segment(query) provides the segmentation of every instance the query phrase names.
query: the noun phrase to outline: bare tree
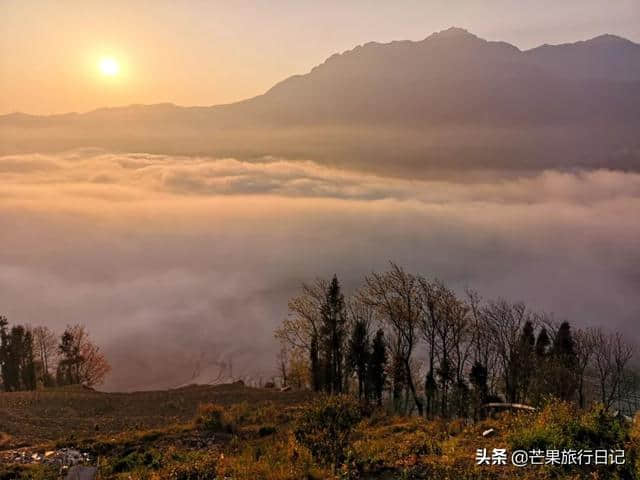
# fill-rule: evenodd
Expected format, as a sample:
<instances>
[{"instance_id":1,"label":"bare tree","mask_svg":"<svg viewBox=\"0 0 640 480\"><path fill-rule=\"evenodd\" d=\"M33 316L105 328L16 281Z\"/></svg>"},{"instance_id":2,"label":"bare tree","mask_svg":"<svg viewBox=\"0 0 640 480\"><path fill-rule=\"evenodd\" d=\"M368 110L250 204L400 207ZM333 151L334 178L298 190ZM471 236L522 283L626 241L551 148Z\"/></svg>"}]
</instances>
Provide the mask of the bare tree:
<instances>
[{"instance_id":1,"label":"bare tree","mask_svg":"<svg viewBox=\"0 0 640 480\"><path fill-rule=\"evenodd\" d=\"M495 341L491 332L492 329L482 302L482 300L478 293L473 290L468 289L466 293L472 332L470 341L473 343L472 351L473 361L481 366L485 369L488 376L487 383L488 394L495 395L497 388L497 383L499 378L498 371L499 358L495 346Z\"/></svg>"},{"instance_id":2,"label":"bare tree","mask_svg":"<svg viewBox=\"0 0 640 480\"><path fill-rule=\"evenodd\" d=\"M277 364L281 379L283 388L288 385L288 371L290 360L290 352L291 346L287 342L280 340L280 349L277 355Z\"/></svg>"},{"instance_id":3,"label":"bare tree","mask_svg":"<svg viewBox=\"0 0 640 480\"><path fill-rule=\"evenodd\" d=\"M59 367L64 366L68 372L66 376L68 382L93 386L98 385L103 383L106 375L110 372L111 368L106 359L96 344L92 342L84 326L80 325L68 326L63 335L63 340L59 349L64 358L61 358Z\"/></svg>"},{"instance_id":4,"label":"bare tree","mask_svg":"<svg viewBox=\"0 0 640 480\"><path fill-rule=\"evenodd\" d=\"M411 362L413 352L418 342L419 333L418 329L424 313L421 298L420 284L417 277L404 271L401 267L392 263L389 271L382 274L374 273L365 278L365 287L361 293L361 299L376 309L393 333L397 340L397 354L405 369L406 380L419 414L422 416L424 409L422 400L417 392L413 378Z\"/></svg>"},{"instance_id":5,"label":"bare tree","mask_svg":"<svg viewBox=\"0 0 640 480\"><path fill-rule=\"evenodd\" d=\"M358 376L358 392L365 397L370 383L368 362L371 324L379 322L384 361L380 362L377 389L381 391L385 378L389 378L396 411L426 413L430 416L437 412L444 417L451 415L466 416L472 403L477 414L481 405L501 393L507 402L537 401L550 394L562 399L577 401L582 408L589 402L593 394L589 387L597 379L599 398L608 409L614 404L631 406L632 396L640 387L640 376L628 368L634 350L620 334L606 334L599 330L586 329L573 331L568 322L557 322L552 316L531 311L522 303L512 303L501 299L485 302L473 291L467 289L465 298L459 298L454 291L441 282L406 272L393 262L389 271L367 275L363 287L354 298L346 299L340 294L334 296L340 301L328 302L330 284L322 279L303 286L301 294L289 302L290 313L276 333L283 346L278 362L283 378L290 382L293 363L310 370L309 384L319 391L328 378L344 379L344 388L352 383L354 371ZM327 352L327 318L340 318L340 331L351 331L350 340L331 344L347 346L349 354L343 367L352 369L343 376L339 369L327 374L328 359L338 358L338 369L342 364L342 356ZM425 378L424 396L416 389ZM333 316L327 316L328 304L340 306L329 310ZM423 341L426 353L426 366L422 355ZM330 391L341 391L335 384ZM294 352L298 361L292 360Z\"/></svg>"},{"instance_id":6,"label":"bare tree","mask_svg":"<svg viewBox=\"0 0 640 480\"><path fill-rule=\"evenodd\" d=\"M310 382L310 371L309 360L305 352L299 349L294 349L290 352L289 359L289 364L287 377L289 385L297 389L305 388Z\"/></svg>"},{"instance_id":7,"label":"bare tree","mask_svg":"<svg viewBox=\"0 0 640 480\"><path fill-rule=\"evenodd\" d=\"M469 365L473 343L473 332L469 306L465 302L458 298L452 290L447 289L448 294L443 297L445 301L447 316L447 321L450 331L454 371L456 384L456 388L460 389L465 387L465 382L464 377Z\"/></svg>"},{"instance_id":8,"label":"bare tree","mask_svg":"<svg viewBox=\"0 0 640 480\"><path fill-rule=\"evenodd\" d=\"M347 369L347 380L355 373L358 386L358 397L368 399L369 393L367 378L368 362L369 364L371 351L370 346L371 327L376 319L375 309L371 306L363 302L359 296L355 296L347 301L347 320L349 335L347 342L347 361L345 366Z\"/></svg>"},{"instance_id":9,"label":"bare tree","mask_svg":"<svg viewBox=\"0 0 640 480\"><path fill-rule=\"evenodd\" d=\"M34 344L34 354L41 365L40 380L44 386L50 386L53 378L51 373L56 367L55 362L57 354L57 335L47 327L43 326L39 326L32 329Z\"/></svg>"},{"instance_id":10,"label":"bare tree","mask_svg":"<svg viewBox=\"0 0 640 480\"><path fill-rule=\"evenodd\" d=\"M87 337L81 347L81 354L84 359L80 366L80 377L82 382L88 386L94 386L102 384L107 374L111 371L111 367L97 345L90 341Z\"/></svg>"},{"instance_id":11,"label":"bare tree","mask_svg":"<svg viewBox=\"0 0 640 480\"><path fill-rule=\"evenodd\" d=\"M584 408L586 404L585 382L587 369L591 363L595 353L597 345L597 334L593 329L587 328L585 329L578 329L574 331L574 338L576 355L577 359L576 372L578 380L578 401L580 408Z\"/></svg>"},{"instance_id":12,"label":"bare tree","mask_svg":"<svg viewBox=\"0 0 640 480\"><path fill-rule=\"evenodd\" d=\"M293 347L285 341L280 341L280 349L277 355L277 367L279 371L283 387L289 386L298 389L305 388L309 382L310 376L309 360L306 352L299 348Z\"/></svg>"},{"instance_id":13,"label":"bare tree","mask_svg":"<svg viewBox=\"0 0 640 480\"><path fill-rule=\"evenodd\" d=\"M617 404L625 411L627 415L632 416L640 409L640 373L635 369L627 369L620 386L620 398Z\"/></svg>"},{"instance_id":14,"label":"bare tree","mask_svg":"<svg viewBox=\"0 0 640 480\"><path fill-rule=\"evenodd\" d=\"M452 382L459 393L465 388L464 373L467 366L472 345L470 338L471 331L470 326L469 308L466 304L458 299L454 292L438 280L430 283L420 279L421 292L425 308L419 325L424 339L427 343L429 354L429 368L425 388L428 404L431 405L430 391L433 387L434 363L434 357L437 353L438 361L437 374L440 380L440 387L441 401L440 409L443 416L447 416L448 396L449 387Z\"/></svg>"},{"instance_id":15,"label":"bare tree","mask_svg":"<svg viewBox=\"0 0 640 480\"><path fill-rule=\"evenodd\" d=\"M386 334L388 347L390 354L390 360L387 365L387 376L390 380L392 398L395 411L399 412L401 411L406 413L406 401L403 408L401 408L401 400L403 392L407 391L406 378L406 370L402 358L403 342L401 338L395 334L394 330L389 330L387 324L383 325L388 328Z\"/></svg>"},{"instance_id":16,"label":"bare tree","mask_svg":"<svg viewBox=\"0 0 640 480\"><path fill-rule=\"evenodd\" d=\"M595 339L594 362L598 378L600 390L600 400L607 409L611 407L616 401L620 400L622 391L621 387L627 373L626 368L633 355L634 350L632 345L628 344L619 332L613 333L604 333L601 329L595 330Z\"/></svg>"},{"instance_id":17,"label":"bare tree","mask_svg":"<svg viewBox=\"0 0 640 480\"><path fill-rule=\"evenodd\" d=\"M519 401L519 346L521 329L527 321L534 322L534 317L522 302L512 304L504 300L491 301L484 309L484 313L496 353L498 357L503 378L506 396L508 401L514 403Z\"/></svg>"},{"instance_id":18,"label":"bare tree","mask_svg":"<svg viewBox=\"0 0 640 480\"><path fill-rule=\"evenodd\" d=\"M346 304L348 328L352 328L356 321L362 321L367 326L367 330L371 329L373 325L379 322L377 311L372 305L363 301L363 295L357 292L357 294L347 299Z\"/></svg>"},{"instance_id":19,"label":"bare tree","mask_svg":"<svg viewBox=\"0 0 640 480\"><path fill-rule=\"evenodd\" d=\"M440 306L440 291L438 283L427 281L424 277L419 277L420 286L424 313L420 318L419 327L423 339L427 347L428 363L424 387L425 392L427 416L431 417L435 412L435 403L437 392L437 385L435 377L435 370L437 334L439 330L439 324L443 321Z\"/></svg>"},{"instance_id":20,"label":"bare tree","mask_svg":"<svg viewBox=\"0 0 640 480\"><path fill-rule=\"evenodd\" d=\"M287 343L292 347L301 349L309 353L311 349L313 336L318 337L322 320L321 308L325 298L327 289L329 284L325 279L317 279L313 284L302 284L302 293L298 296L291 299L288 304L289 310L289 316L283 320L281 327L276 330L275 334L276 338Z\"/></svg>"}]
</instances>

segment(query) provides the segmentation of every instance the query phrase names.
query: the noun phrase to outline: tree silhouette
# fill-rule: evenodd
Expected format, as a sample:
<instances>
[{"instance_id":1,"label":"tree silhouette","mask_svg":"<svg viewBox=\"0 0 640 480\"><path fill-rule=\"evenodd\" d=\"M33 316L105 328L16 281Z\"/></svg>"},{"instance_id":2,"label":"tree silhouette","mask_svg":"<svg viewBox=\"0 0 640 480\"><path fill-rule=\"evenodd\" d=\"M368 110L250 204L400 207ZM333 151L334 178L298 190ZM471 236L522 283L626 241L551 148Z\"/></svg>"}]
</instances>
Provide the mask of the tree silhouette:
<instances>
[{"instance_id":1,"label":"tree silhouette","mask_svg":"<svg viewBox=\"0 0 640 480\"><path fill-rule=\"evenodd\" d=\"M369 348L369 329L366 320L362 319L357 319L354 324L348 344L348 360L350 366L356 373L358 384L358 398L363 398L366 393L366 380L367 364L369 360L370 353Z\"/></svg>"},{"instance_id":2,"label":"tree silhouette","mask_svg":"<svg viewBox=\"0 0 640 480\"><path fill-rule=\"evenodd\" d=\"M345 302L337 276L334 275L325 295L325 299L321 307L322 324L320 330L320 350L323 356L322 361L324 369L324 387L330 393L339 393L343 391L343 350L346 333L346 325Z\"/></svg>"},{"instance_id":3,"label":"tree silhouette","mask_svg":"<svg viewBox=\"0 0 640 480\"><path fill-rule=\"evenodd\" d=\"M577 372L578 360L575 349L575 345L569 322L565 321L561 323L553 341L550 352L551 364L549 370L549 377L551 380L551 393L562 400L572 400L578 386Z\"/></svg>"},{"instance_id":4,"label":"tree silhouette","mask_svg":"<svg viewBox=\"0 0 640 480\"><path fill-rule=\"evenodd\" d=\"M371 387L371 393L379 406L382 402L382 397L386 381L386 366L388 361L387 354L387 347L383 329L378 329L372 342L371 353L368 369L368 376Z\"/></svg>"}]
</instances>

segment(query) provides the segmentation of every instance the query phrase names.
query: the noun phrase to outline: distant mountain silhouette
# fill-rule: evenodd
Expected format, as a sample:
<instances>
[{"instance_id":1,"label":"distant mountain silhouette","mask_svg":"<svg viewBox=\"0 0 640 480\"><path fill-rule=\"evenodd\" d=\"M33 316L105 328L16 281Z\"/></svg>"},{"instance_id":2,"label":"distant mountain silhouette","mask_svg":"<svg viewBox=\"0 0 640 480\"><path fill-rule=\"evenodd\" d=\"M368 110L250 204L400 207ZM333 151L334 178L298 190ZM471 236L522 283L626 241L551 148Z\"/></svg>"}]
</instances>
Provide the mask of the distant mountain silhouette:
<instances>
[{"instance_id":1,"label":"distant mountain silhouette","mask_svg":"<svg viewBox=\"0 0 640 480\"><path fill-rule=\"evenodd\" d=\"M6 138L4 151L71 147L88 145L124 149L254 156L263 154L296 155L360 167L384 164L385 158L412 170L422 165L509 166L525 167L571 165L640 167L640 46L632 42L609 34L571 44L545 45L525 52L508 43L483 40L463 29L453 28L433 34L421 41L399 41L383 44L372 42L331 57L305 75L295 75L279 83L263 95L237 103L212 107L180 107L168 104L102 109L87 113L43 117L14 114L0 117L0 138Z\"/></svg>"},{"instance_id":2,"label":"distant mountain silhouette","mask_svg":"<svg viewBox=\"0 0 640 480\"><path fill-rule=\"evenodd\" d=\"M640 45L601 37L569 46L545 47L524 53L508 43L485 41L463 30L454 28L430 36L421 42L370 43L340 55L335 55L306 75L292 77L277 85L264 95L234 107L243 110L243 114L266 121L289 124L346 123L398 123L411 125L440 124L479 124L483 125L544 124L566 122L627 121L640 119Z\"/></svg>"},{"instance_id":3,"label":"distant mountain silhouette","mask_svg":"<svg viewBox=\"0 0 640 480\"><path fill-rule=\"evenodd\" d=\"M569 78L580 78L627 82L640 81L640 46L626 39L612 35L602 35L587 41L558 45L544 45L525 52L524 53L526 59L550 72Z\"/></svg>"}]
</instances>

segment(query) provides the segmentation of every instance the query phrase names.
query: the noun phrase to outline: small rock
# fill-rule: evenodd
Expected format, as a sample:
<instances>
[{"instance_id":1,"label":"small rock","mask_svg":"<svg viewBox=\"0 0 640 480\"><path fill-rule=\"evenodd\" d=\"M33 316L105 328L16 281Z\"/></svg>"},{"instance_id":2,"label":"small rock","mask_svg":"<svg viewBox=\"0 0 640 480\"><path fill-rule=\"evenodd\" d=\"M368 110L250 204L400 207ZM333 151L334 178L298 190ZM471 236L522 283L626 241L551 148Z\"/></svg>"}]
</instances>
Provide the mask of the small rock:
<instances>
[{"instance_id":1,"label":"small rock","mask_svg":"<svg viewBox=\"0 0 640 480\"><path fill-rule=\"evenodd\" d=\"M66 477L65 476L65 480L93 480L96 478L97 470L95 467L75 466L70 468Z\"/></svg>"},{"instance_id":2,"label":"small rock","mask_svg":"<svg viewBox=\"0 0 640 480\"><path fill-rule=\"evenodd\" d=\"M495 434L495 429L491 428L482 432L482 436L485 437L491 436Z\"/></svg>"}]
</instances>

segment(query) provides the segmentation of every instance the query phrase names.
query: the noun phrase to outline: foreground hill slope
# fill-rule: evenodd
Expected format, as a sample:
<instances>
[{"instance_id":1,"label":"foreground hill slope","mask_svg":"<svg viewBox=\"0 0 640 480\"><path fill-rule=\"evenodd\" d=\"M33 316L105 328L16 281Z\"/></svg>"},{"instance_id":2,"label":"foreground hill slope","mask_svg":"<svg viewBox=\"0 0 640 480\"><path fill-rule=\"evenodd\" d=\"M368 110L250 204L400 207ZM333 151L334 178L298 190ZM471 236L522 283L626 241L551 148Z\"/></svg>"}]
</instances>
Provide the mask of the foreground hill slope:
<instances>
[{"instance_id":1,"label":"foreground hill slope","mask_svg":"<svg viewBox=\"0 0 640 480\"><path fill-rule=\"evenodd\" d=\"M108 480L206 480L217 478L244 480L327 480L350 479L370 480L421 479L543 479L550 480L587 478L636 479L640 473L640 431L638 424L608 413L598 406L582 411L568 403L553 401L536 411L507 412L482 420L438 419L428 420L417 416L393 414L383 408L363 407L356 399L343 396L317 398L308 402L292 394L267 402L201 405L195 418L186 420L166 418L166 423L150 430L144 426L134 427L132 418L126 431L96 432L80 438L71 430L59 441L10 450L0 450L0 480L20 480L77 478L78 469L89 478ZM548 450L573 452L576 459L571 465L535 460L534 455L545 460ZM585 460L597 449L612 452L605 464ZM530 459L517 466L510 455L517 450L531 453ZM88 403L79 413L89 416L95 414ZM496 448L505 453L504 462L492 461L500 457ZM180 402L180 392L173 392L173 402ZM144 397L130 396L131 401Z\"/></svg>"},{"instance_id":2,"label":"foreground hill slope","mask_svg":"<svg viewBox=\"0 0 640 480\"><path fill-rule=\"evenodd\" d=\"M244 403L274 402L280 404L298 403L308 398L308 392L281 392L274 390L245 387L241 383L215 386L191 386L172 390L128 393L105 393L74 387L32 392L0 393L0 450L23 445L34 445L45 442L84 438L98 434L112 434L163 427L167 425L192 421L200 404L211 402L223 405Z\"/></svg>"}]
</instances>

